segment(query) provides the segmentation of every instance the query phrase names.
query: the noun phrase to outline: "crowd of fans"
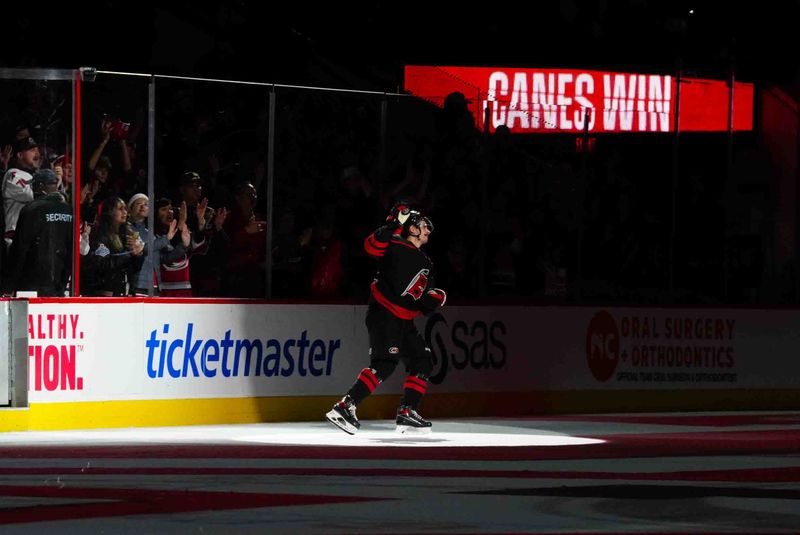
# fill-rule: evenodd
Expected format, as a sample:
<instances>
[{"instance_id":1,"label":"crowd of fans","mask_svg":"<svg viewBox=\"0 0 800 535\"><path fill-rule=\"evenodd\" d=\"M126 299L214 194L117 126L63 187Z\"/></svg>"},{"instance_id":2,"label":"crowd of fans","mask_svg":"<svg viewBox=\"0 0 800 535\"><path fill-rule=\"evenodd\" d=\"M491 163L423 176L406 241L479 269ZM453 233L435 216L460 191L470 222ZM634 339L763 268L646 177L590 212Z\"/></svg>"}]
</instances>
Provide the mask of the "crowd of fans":
<instances>
[{"instance_id":1,"label":"crowd of fans","mask_svg":"<svg viewBox=\"0 0 800 535\"><path fill-rule=\"evenodd\" d=\"M41 295L65 295L72 291L72 250L80 250L80 294L87 296L141 295L336 300L366 298L373 266L363 250L363 238L382 222L390 206L400 199L412 202L437 224L428 248L440 280L453 298L466 301L480 298L633 303L710 302L754 299L765 281L764 237L756 232L730 233L719 197L726 177L723 164L704 171L688 158L681 163L679 210L671 202L671 139L667 136L612 135L599 141L593 153L576 151L575 136L555 135L514 136L502 127L491 133L480 132L463 94L450 94L441 109L417 99L401 99L388 103L388 127L382 129L380 100L301 89L277 96L272 214L267 212L267 105L263 95L242 96L236 87L173 86L159 98L156 143L155 200L147 197L146 99L122 98L107 88L86 93L79 222L72 220L72 166L66 120L50 125L54 89L36 85L21 113L4 112L0 158L5 244L1 267L3 294L35 290ZM62 213L46 228L31 223L42 210ZM732 245L744 246L746 254L729 255ZM785 297L779 289L770 295L778 301ZM146 224L153 209L153 230ZM70 232L81 229L76 241Z\"/></svg>"}]
</instances>

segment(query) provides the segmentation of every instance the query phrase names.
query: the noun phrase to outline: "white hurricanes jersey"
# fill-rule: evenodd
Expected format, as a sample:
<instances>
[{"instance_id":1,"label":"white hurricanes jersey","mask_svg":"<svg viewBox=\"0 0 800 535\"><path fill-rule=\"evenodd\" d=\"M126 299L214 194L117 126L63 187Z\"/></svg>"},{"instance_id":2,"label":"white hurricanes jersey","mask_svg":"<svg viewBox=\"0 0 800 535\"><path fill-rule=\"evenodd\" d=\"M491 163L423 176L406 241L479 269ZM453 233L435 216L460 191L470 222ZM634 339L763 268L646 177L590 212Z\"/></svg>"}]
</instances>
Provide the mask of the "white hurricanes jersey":
<instances>
[{"instance_id":1,"label":"white hurricanes jersey","mask_svg":"<svg viewBox=\"0 0 800 535\"><path fill-rule=\"evenodd\" d=\"M15 230L18 218L21 210L27 203L32 202L34 197L32 187L32 175L28 172L18 168L9 168L4 176L2 186L2 195L4 204L5 216L5 228L6 236L11 232ZM10 245L11 241L10 237L6 237L6 244Z\"/></svg>"}]
</instances>

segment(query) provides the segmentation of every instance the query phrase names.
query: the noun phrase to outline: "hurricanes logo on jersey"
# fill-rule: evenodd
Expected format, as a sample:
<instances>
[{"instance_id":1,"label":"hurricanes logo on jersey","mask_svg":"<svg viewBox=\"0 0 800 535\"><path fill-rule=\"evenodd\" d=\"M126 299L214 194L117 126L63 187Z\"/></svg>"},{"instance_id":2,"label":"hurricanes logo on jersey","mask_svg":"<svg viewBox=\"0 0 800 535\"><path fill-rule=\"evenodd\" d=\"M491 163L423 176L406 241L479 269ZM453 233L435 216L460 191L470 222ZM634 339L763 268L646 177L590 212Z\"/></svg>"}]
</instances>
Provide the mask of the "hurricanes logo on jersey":
<instances>
[{"instance_id":1,"label":"hurricanes logo on jersey","mask_svg":"<svg viewBox=\"0 0 800 535\"><path fill-rule=\"evenodd\" d=\"M428 282L429 269L421 269L413 278L401 296L410 295L412 296L414 300L418 300L423 294Z\"/></svg>"}]
</instances>

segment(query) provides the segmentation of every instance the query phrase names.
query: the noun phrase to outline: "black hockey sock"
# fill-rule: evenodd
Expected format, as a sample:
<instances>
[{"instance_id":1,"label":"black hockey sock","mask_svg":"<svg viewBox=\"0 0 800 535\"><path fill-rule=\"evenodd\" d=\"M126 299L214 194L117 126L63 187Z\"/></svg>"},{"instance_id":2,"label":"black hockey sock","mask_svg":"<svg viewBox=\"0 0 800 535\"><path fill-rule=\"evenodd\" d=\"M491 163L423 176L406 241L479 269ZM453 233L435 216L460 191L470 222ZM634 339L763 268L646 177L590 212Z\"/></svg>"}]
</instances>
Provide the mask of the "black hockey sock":
<instances>
[{"instance_id":1,"label":"black hockey sock","mask_svg":"<svg viewBox=\"0 0 800 535\"><path fill-rule=\"evenodd\" d=\"M353 400L356 405L360 404L365 399L375 390L380 382L372 368L364 368L360 373L356 381L347 393Z\"/></svg>"},{"instance_id":2,"label":"black hockey sock","mask_svg":"<svg viewBox=\"0 0 800 535\"><path fill-rule=\"evenodd\" d=\"M427 377L420 375L408 375L404 384L404 393L401 402L401 406L407 406L416 410L421 400L427 389L428 384Z\"/></svg>"}]
</instances>

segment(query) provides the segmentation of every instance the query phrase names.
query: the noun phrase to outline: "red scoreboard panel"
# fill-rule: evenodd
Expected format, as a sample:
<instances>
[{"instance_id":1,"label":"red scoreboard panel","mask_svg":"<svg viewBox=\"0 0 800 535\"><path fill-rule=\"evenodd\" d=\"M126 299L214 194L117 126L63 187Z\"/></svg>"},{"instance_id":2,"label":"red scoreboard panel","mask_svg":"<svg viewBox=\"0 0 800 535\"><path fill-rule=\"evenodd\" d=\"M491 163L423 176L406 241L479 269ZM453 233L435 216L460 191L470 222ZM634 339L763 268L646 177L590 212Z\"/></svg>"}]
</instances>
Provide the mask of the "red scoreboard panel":
<instances>
[{"instance_id":1,"label":"red scoreboard panel","mask_svg":"<svg viewBox=\"0 0 800 535\"><path fill-rule=\"evenodd\" d=\"M490 131L504 124L513 133L582 133L588 120L588 131L596 133L653 132L670 132L675 130L675 108L677 100L677 79L671 75L641 74L581 70L474 67L405 66L405 89L412 94L442 106L447 95L458 91L464 95L479 127L484 127L485 110L488 106ZM701 132L728 131L730 93L727 81L692 78L681 78L679 130ZM736 82L733 89L733 130L739 131L753 130L753 84Z\"/></svg>"}]
</instances>

